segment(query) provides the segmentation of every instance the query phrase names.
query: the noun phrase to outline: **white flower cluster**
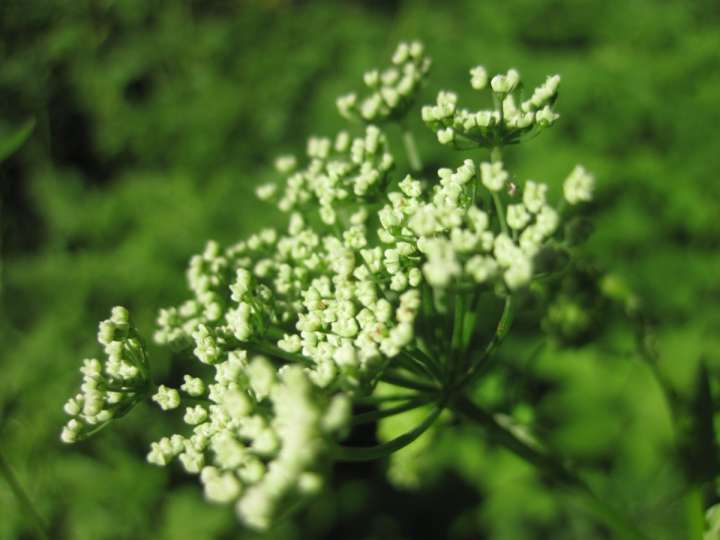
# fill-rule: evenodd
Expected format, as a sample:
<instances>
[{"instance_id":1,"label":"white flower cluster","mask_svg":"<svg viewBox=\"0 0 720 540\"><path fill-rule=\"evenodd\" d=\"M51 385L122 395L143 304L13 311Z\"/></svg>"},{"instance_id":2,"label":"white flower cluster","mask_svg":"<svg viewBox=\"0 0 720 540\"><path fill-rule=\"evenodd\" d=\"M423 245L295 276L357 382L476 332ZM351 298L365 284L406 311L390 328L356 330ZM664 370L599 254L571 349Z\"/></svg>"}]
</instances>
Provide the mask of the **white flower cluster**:
<instances>
[{"instance_id":1,"label":"white flower cluster","mask_svg":"<svg viewBox=\"0 0 720 540\"><path fill-rule=\"evenodd\" d=\"M232 274L230 266L230 259L221 250L217 242L209 241L203 253L193 256L187 271L188 283L196 298L188 301L178 307L173 307L161 310L158 319L159 328L155 334L155 341L161 344L174 343L186 344L192 342L192 336L196 331L201 323L216 323L222 319L227 304L226 293Z\"/></svg>"},{"instance_id":2,"label":"white flower cluster","mask_svg":"<svg viewBox=\"0 0 720 540\"><path fill-rule=\"evenodd\" d=\"M125 414L138 402L145 398L150 388L149 369L145 351L135 331L131 325L128 312L125 307L113 307L110 319L101 322L99 326L98 339L99 343L104 346L106 360L90 359L84 360L81 370L83 380L79 393L66 402L64 410L71 418L62 430L61 437L62 441L68 443L77 442L98 430L112 420Z\"/></svg>"},{"instance_id":3,"label":"white flower cluster","mask_svg":"<svg viewBox=\"0 0 720 540\"><path fill-rule=\"evenodd\" d=\"M295 162L276 163L280 172L292 174L287 178L283 191L278 194L277 184L266 184L258 188L257 195L263 200L276 199L279 209L285 212L310 206L320 207L320 217L326 224L335 224L337 217L336 207L352 201L367 200L382 190L388 172L395 162L388 150L386 137L378 127L371 125L366 127L364 135L353 139L344 131L339 133L334 139L314 137L309 139L307 153L309 161L305 169L293 172Z\"/></svg>"},{"instance_id":4,"label":"white flower cluster","mask_svg":"<svg viewBox=\"0 0 720 540\"><path fill-rule=\"evenodd\" d=\"M331 442L345 429L352 408L349 399L341 394L331 398L316 389L301 366L286 366L278 370L266 359L259 356L249 361L244 350L233 350L223 354L223 359L214 365L214 379L207 387L200 380L187 375L182 389L195 404L185 407L184 420L192 429L188 436L176 434L153 443L147 458L149 462L163 467L176 457L188 473L199 475L207 500L219 503L234 503L239 516L249 525L258 528L267 528L278 513L304 496L315 493L322 487L326 468L323 462ZM173 402L180 399L178 391L165 388L160 402L162 409L167 408L163 402L171 394Z\"/></svg>"},{"instance_id":5,"label":"white flower cluster","mask_svg":"<svg viewBox=\"0 0 720 540\"><path fill-rule=\"evenodd\" d=\"M275 336L278 349L302 361L313 382L321 387L351 389L371 379L381 359L395 356L413 337L413 324L419 304L418 286L422 276L418 269L404 271L402 260L415 248L404 242L398 242L392 250L371 246L366 222L368 213L362 210L351 214L349 226L339 234L320 234L307 225L300 214L292 213L287 235L279 235L269 230L237 244L220 253L213 242L200 257L193 257L188 274L195 298L176 308L162 309L158 321L160 328L155 336L158 342L190 343L198 360L209 365L218 362L228 350L238 346L252 347L254 343ZM221 317L206 306L207 297L226 308ZM206 289L209 284L225 287L224 299L219 300L216 292ZM174 401L163 391L155 400L170 405ZM194 272L200 265L206 273Z\"/></svg>"},{"instance_id":6,"label":"white flower cluster","mask_svg":"<svg viewBox=\"0 0 720 540\"><path fill-rule=\"evenodd\" d=\"M336 102L337 108L342 116L349 119L360 119L366 122L379 122L390 119L400 119L412 104L419 88L429 70L431 63L430 59L425 55L423 45L416 41L411 43L400 43L392 57L392 66L381 71L376 69L366 72L363 78L365 84L371 92L366 96L360 99L356 93L350 93L339 97Z\"/></svg>"},{"instance_id":7,"label":"white flower cluster","mask_svg":"<svg viewBox=\"0 0 720 540\"><path fill-rule=\"evenodd\" d=\"M202 379L188 372L180 389L150 383L146 356L123 308L114 308L111 319L101 324L99 338L108 356L108 361L86 360L82 393L69 401L65 410L74 417L62 432L63 441L76 441L149 396L164 412L182 408L189 433L172 435L152 444L147 460L161 466L177 458L188 472L199 475L209 501L234 504L247 524L264 529L290 503L320 488L336 441L349 429L352 398L369 394L381 378L413 390L454 384L443 365L450 340L430 344L440 353L431 358L424 336L415 335L419 314L440 315L439 301L451 291L461 295L483 284L502 295L528 284L533 277L533 259L558 228L560 214L547 203L547 185L528 180L519 190L494 149L490 161L477 163L469 159L455 169L441 168L435 185L409 176L392 177L393 160L384 131L370 124L355 139L343 131L333 139L312 137L307 144L308 165L300 169L294 156L279 157L275 166L286 178L284 184L264 184L256 192L261 199L274 201L288 216L287 230L266 229L224 249L212 240L190 262L187 275L191 298L178 306L160 310L155 341L188 349L213 377ZM499 147L533 128L549 125L559 78L553 76L517 109L512 98L520 80L516 70L490 79L482 66L471 70L471 85L480 91L489 85L502 106L497 111L457 111L455 94L441 92L436 106L423 109L423 118L437 130L440 142L453 142L458 135L484 146ZM393 58L393 69L368 74L365 81L376 92L362 102L356 112L366 120L394 118L408 104L429 64L418 44L401 44ZM571 205L591 199L593 178L580 166L565 180L565 197ZM406 373L422 377L407 385Z\"/></svg>"},{"instance_id":8,"label":"white flower cluster","mask_svg":"<svg viewBox=\"0 0 720 540\"><path fill-rule=\"evenodd\" d=\"M372 378L381 366L381 359L394 357L414 336L413 325L420 302L419 292L412 287L419 284L420 274L408 276L397 271L393 275L387 270L391 263L380 248L354 248L337 240L326 239L325 260L334 262L335 276L314 278L303 295L302 309L299 313L295 332L287 334L277 345L290 353L299 352L313 360L315 367L311 375L317 386L326 387L337 380L342 388L351 389ZM367 241L364 232L358 227L353 233L365 246Z\"/></svg>"},{"instance_id":9,"label":"white flower cluster","mask_svg":"<svg viewBox=\"0 0 720 540\"><path fill-rule=\"evenodd\" d=\"M458 97L454 92L442 91L438 94L435 105L424 106L421 111L423 120L436 134L438 140L441 144L452 145L458 148L485 147L492 147L515 143L522 137L533 131L551 126L559 116L552 108L557 95L557 90L560 80L558 75L549 76L543 84L536 88L530 98L517 104L516 94L520 84L520 76L516 70L511 69L505 74L495 75L489 82L489 86L496 104L494 108L475 111L458 108ZM488 75L484 67L478 66L470 70L472 88L481 91L488 87Z\"/></svg>"},{"instance_id":10,"label":"white flower cluster","mask_svg":"<svg viewBox=\"0 0 720 540\"><path fill-rule=\"evenodd\" d=\"M441 169L437 172L440 180L430 193L423 192L421 183L407 176L399 185L401 192L391 192L388 196L391 202L378 213L383 228L379 232L380 239L386 242L394 242L401 237L402 270L408 273L421 269L427 282L434 287L459 286L485 282L495 277L502 278L509 289L515 289L528 283L532 277L532 260L542 245L558 229L558 213L546 203L547 186L528 180L525 185L521 202L508 205L507 222L509 233L502 232L499 222L491 223L490 216L475 204L481 197L480 184L493 193L501 190L509 176L500 162L480 164L480 180L474 161L467 160L457 170ZM391 249L385 252L386 259L399 249Z\"/></svg>"}]
</instances>

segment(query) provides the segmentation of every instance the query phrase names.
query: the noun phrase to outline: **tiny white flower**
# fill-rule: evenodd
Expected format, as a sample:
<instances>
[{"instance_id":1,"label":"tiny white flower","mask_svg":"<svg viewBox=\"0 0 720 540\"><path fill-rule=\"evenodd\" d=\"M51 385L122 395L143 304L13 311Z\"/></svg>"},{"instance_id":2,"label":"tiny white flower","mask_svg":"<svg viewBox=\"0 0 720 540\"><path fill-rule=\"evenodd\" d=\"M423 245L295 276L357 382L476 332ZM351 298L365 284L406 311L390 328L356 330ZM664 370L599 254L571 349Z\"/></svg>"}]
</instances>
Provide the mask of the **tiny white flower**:
<instances>
[{"instance_id":1,"label":"tiny white flower","mask_svg":"<svg viewBox=\"0 0 720 540\"><path fill-rule=\"evenodd\" d=\"M543 236L549 236L553 234L557 228L559 221L559 217L557 212L549 206L545 205L536 217L536 226Z\"/></svg>"},{"instance_id":2,"label":"tiny white flower","mask_svg":"<svg viewBox=\"0 0 720 540\"><path fill-rule=\"evenodd\" d=\"M548 105L539 110L535 114L535 119L537 124L542 127L547 127L552 125L559 118L559 114L555 113Z\"/></svg>"},{"instance_id":3,"label":"tiny white flower","mask_svg":"<svg viewBox=\"0 0 720 540\"><path fill-rule=\"evenodd\" d=\"M284 174L288 174L294 170L297 164L297 161L295 157L291 155L285 155L277 157L274 164L277 171Z\"/></svg>"},{"instance_id":4,"label":"tiny white flower","mask_svg":"<svg viewBox=\"0 0 720 540\"><path fill-rule=\"evenodd\" d=\"M563 185L564 195L569 204L574 205L583 202L587 202L592 200L594 184L594 177L588 173L586 169L580 165L577 165L566 179Z\"/></svg>"},{"instance_id":5,"label":"tiny white flower","mask_svg":"<svg viewBox=\"0 0 720 540\"><path fill-rule=\"evenodd\" d=\"M498 161L493 163L483 162L480 166L482 183L491 191L497 192L501 190L509 177L508 173L503 168L503 163Z\"/></svg>"},{"instance_id":6,"label":"tiny white flower","mask_svg":"<svg viewBox=\"0 0 720 540\"><path fill-rule=\"evenodd\" d=\"M180 404L180 396L177 390L161 385L160 385L152 398L163 410L171 410L177 408Z\"/></svg>"},{"instance_id":7,"label":"tiny white flower","mask_svg":"<svg viewBox=\"0 0 720 540\"><path fill-rule=\"evenodd\" d=\"M484 89L487 85L488 81L488 77L487 72L483 66L477 66L470 70L471 78L471 86L476 90L480 90Z\"/></svg>"},{"instance_id":8,"label":"tiny white flower","mask_svg":"<svg viewBox=\"0 0 720 540\"><path fill-rule=\"evenodd\" d=\"M523 229L528 223L530 219L530 215L523 204L512 204L507 207L507 225L511 228L517 230Z\"/></svg>"},{"instance_id":9,"label":"tiny white flower","mask_svg":"<svg viewBox=\"0 0 720 540\"><path fill-rule=\"evenodd\" d=\"M449 127L447 128L438 130L436 134L438 141L442 144L449 144L453 142L454 138L454 132L453 128Z\"/></svg>"},{"instance_id":10,"label":"tiny white flower","mask_svg":"<svg viewBox=\"0 0 720 540\"><path fill-rule=\"evenodd\" d=\"M190 425L195 425L199 424L203 422L207 419L208 415L207 411L204 407L200 405L196 405L195 407L187 407L184 417L184 422Z\"/></svg>"},{"instance_id":11,"label":"tiny white flower","mask_svg":"<svg viewBox=\"0 0 720 540\"><path fill-rule=\"evenodd\" d=\"M201 396L205 391L205 386L203 382L200 378L192 377L189 375L184 375L184 383L180 388L189 395L195 397Z\"/></svg>"},{"instance_id":12,"label":"tiny white flower","mask_svg":"<svg viewBox=\"0 0 720 540\"><path fill-rule=\"evenodd\" d=\"M547 185L542 183L537 183L529 179L525 184L523 192L523 201L528 211L535 214L539 212L541 208L545 205L546 201Z\"/></svg>"},{"instance_id":13,"label":"tiny white flower","mask_svg":"<svg viewBox=\"0 0 720 540\"><path fill-rule=\"evenodd\" d=\"M520 81L519 73L515 69L511 69L504 75L497 75L492 78L491 83L492 91L498 94L506 94L512 92Z\"/></svg>"},{"instance_id":14,"label":"tiny white flower","mask_svg":"<svg viewBox=\"0 0 720 540\"><path fill-rule=\"evenodd\" d=\"M530 280L532 276L532 266L531 261L526 257L522 256L516 258L505 272L504 277L506 283L510 289L516 289L527 284Z\"/></svg>"}]
</instances>

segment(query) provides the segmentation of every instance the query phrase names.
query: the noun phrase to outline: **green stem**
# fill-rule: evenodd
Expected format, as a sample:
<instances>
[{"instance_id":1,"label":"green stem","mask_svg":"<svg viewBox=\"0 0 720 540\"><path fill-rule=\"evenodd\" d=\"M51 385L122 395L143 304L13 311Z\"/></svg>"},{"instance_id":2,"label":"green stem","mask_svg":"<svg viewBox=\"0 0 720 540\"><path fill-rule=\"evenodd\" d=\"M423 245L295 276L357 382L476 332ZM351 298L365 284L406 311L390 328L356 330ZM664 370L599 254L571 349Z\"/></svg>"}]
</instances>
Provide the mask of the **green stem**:
<instances>
[{"instance_id":1,"label":"green stem","mask_svg":"<svg viewBox=\"0 0 720 540\"><path fill-rule=\"evenodd\" d=\"M502 232L506 235L511 236L506 222L504 209L498 193L493 191L491 194ZM494 146L491 151L491 161L493 164L502 160L502 151L500 146ZM499 109L502 110L502 105Z\"/></svg>"},{"instance_id":2,"label":"green stem","mask_svg":"<svg viewBox=\"0 0 720 540\"><path fill-rule=\"evenodd\" d=\"M462 340L464 328L465 311L466 307L464 294L460 293L456 295L454 309L453 331L451 338L448 371L449 371L448 378L453 381L460 367L462 348Z\"/></svg>"},{"instance_id":3,"label":"green stem","mask_svg":"<svg viewBox=\"0 0 720 540\"><path fill-rule=\"evenodd\" d=\"M409 379L397 374L390 373L386 373L381 376L381 381L397 386L410 389L417 390L423 392L431 392L429 393L437 392L438 388L422 382Z\"/></svg>"},{"instance_id":4,"label":"green stem","mask_svg":"<svg viewBox=\"0 0 720 540\"><path fill-rule=\"evenodd\" d=\"M386 457L412 443L426 431L433 423L442 410L443 406L439 404L433 411L422 423L412 430L386 443L370 447L346 447L338 445L334 447L334 458L340 461L368 461Z\"/></svg>"},{"instance_id":5,"label":"green stem","mask_svg":"<svg viewBox=\"0 0 720 540\"><path fill-rule=\"evenodd\" d=\"M500 225L502 231L505 235L510 236L510 232L505 219L504 209L500 200L500 198L497 192L492 192L492 197Z\"/></svg>"},{"instance_id":6,"label":"green stem","mask_svg":"<svg viewBox=\"0 0 720 540\"><path fill-rule=\"evenodd\" d=\"M272 344L257 342L241 342L242 347L249 352L259 354L263 354L276 357L287 361L308 364L312 364L312 360L299 354L288 352Z\"/></svg>"},{"instance_id":7,"label":"green stem","mask_svg":"<svg viewBox=\"0 0 720 540\"><path fill-rule=\"evenodd\" d=\"M462 397L451 403L451 408L463 416L480 424L486 431L492 441L502 446L522 459L536 467L539 471L562 486L574 490L577 494L581 495L592 511L597 515L622 538L630 540L647 540L646 536L626 517L613 507L599 498L579 475L562 462L553 456L523 440L498 422L493 416L476 405L466 398Z\"/></svg>"},{"instance_id":8,"label":"green stem","mask_svg":"<svg viewBox=\"0 0 720 540\"><path fill-rule=\"evenodd\" d=\"M434 378L439 381L443 379L443 366L432 356L418 347L415 349L410 349L405 353L412 356L422 363L426 365L434 375Z\"/></svg>"},{"instance_id":9,"label":"green stem","mask_svg":"<svg viewBox=\"0 0 720 540\"><path fill-rule=\"evenodd\" d=\"M351 425L359 425L375 421L384 418L412 410L428 403L433 399L430 395L413 399L405 403L390 408L382 409L354 415L351 420Z\"/></svg>"},{"instance_id":10,"label":"green stem","mask_svg":"<svg viewBox=\"0 0 720 540\"><path fill-rule=\"evenodd\" d=\"M428 362L420 355L415 354L411 351L402 351L400 356L407 358L421 369L424 377L427 377L431 380L442 380L442 373L436 371L434 364Z\"/></svg>"},{"instance_id":11,"label":"green stem","mask_svg":"<svg viewBox=\"0 0 720 540\"><path fill-rule=\"evenodd\" d=\"M43 520L33 505L30 499L20 484L9 465L6 461L1 451L0 454L0 472L6 480L18 502L30 521L31 521L36 531L37 537L43 540L49 540Z\"/></svg>"},{"instance_id":12,"label":"green stem","mask_svg":"<svg viewBox=\"0 0 720 540\"><path fill-rule=\"evenodd\" d=\"M356 398L353 403L364 405L375 405L395 401L405 401L414 399L419 397L419 394L411 393L406 393L402 394L397 394L373 396L367 396Z\"/></svg>"},{"instance_id":13,"label":"green stem","mask_svg":"<svg viewBox=\"0 0 720 540\"><path fill-rule=\"evenodd\" d=\"M497 94L493 93L493 101L497 111L499 115L499 120L498 124L501 129L504 122L504 110L503 103L505 98L507 94Z\"/></svg>"},{"instance_id":14,"label":"green stem","mask_svg":"<svg viewBox=\"0 0 720 540\"><path fill-rule=\"evenodd\" d=\"M494 353L508 334L512 325L514 314L514 305L512 296L508 295L505 300L503 310L494 335L486 347L479 359L474 362L464 377L460 379L457 388L462 389L468 385L487 368L488 360Z\"/></svg>"},{"instance_id":15,"label":"green stem","mask_svg":"<svg viewBox=\"0 0 720 540\"><path fill-rule=\"evenodd\" d=\"M460 351L464 325L465 303L465 296L461 293L456 295L454 309L453 332L451 340L451 350L453 354L457 354Z\"/></svg>"},{"instance_id":16,"label":"green stem","mask_svg":"<svg viewBox=\"0 0 720 540\"><path fill-rule=\"evenodd\" d=\"M415 172L420 172L423 167L415 141L413 134L409 129L403 127L403 141L411 169Z\"/></svg>"},{"instance_id":17,"label":"green stem","mask_svg":"<svg viewBox=\"0 0 720 540\"><path fill-rule=\"evenodd\" d=\"M435 376L428 366L422 361L404 351L399 354L397 358L399 365L400 365L413 373L422 379L428 378L432 381L435 377Z\"/></svg>"}]
</instances>

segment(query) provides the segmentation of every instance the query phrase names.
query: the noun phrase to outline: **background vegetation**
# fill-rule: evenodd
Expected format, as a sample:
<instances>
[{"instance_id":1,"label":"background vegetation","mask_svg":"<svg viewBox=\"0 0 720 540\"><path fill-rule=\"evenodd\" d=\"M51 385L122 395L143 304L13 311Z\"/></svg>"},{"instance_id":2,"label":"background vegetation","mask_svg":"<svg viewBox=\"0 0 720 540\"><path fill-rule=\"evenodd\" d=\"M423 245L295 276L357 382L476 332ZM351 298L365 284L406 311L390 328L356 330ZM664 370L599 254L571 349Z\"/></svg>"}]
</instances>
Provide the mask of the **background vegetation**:
<instances>
[{"instance_id":1,"label":"background vegetation","mask_svg":"<svg viewBox=\"0 0 720 540\"><path fill-rule=\"evenodd\" d=\"M254 538L255 534L239 529L231 509L207 505L194 481L176 469L158 470L143 462L148 442L171 430L168 422L144 407L88 443L70 449L59 442L63 401L76 385L79 360L95 354L95 325L114 304L128 305L145 335L150 335L157 308L183 299L185 262L210 237L226 243L278 218L252 196L254 186L273 175L269 165L278 153L303 150L308 134L332 134L344 124L334 108L335 96L358 86L363 70L384 63L398 39L421 38L435 62L422 102L431 102L439 89L453 89L469 101L468 68L481 62L495 72L516 66L531 86L555 71L563 76L558 109L563 116L555 129L508 155L519 175L549 182L556 190L574 162L585 163L598 177L598 200L592 209L595 231L582 249L586 262L559 286L559 300L548 310L530 311L499 355L503 368L480 383L476 398L546 436L551 446L596 471L592 479L598 490L629 511L654 539L683 539L679 473L670 463L671 420L655 380L634 346L635 325L598 282L609 271L615 284L635 291L650 319L664 377L678 394L688 393L698 360L708 365L713 386L720 380L720 187L718 171L720 4L710 0L679 0L327 1L5 0L0 3L0 137L34 119L34 132L18 152L1 164L2 227L0 351L0 447L49 524L53 538L88 540L153 538L178 540ZM392 462L337 467L334 486L294 521L282 523L266 537L283 539L530 539L611 538L583 509L510 454L485 443L481 432L452 423ZM31 529L5 484L0 483L0 539L31 538ZM429 170L465 158L441 148L416 119L420 150ZM168 353L152 349L157 377L169 371ZM374 428L355 437L374 438Z\"/></svg>"}]
</instances>

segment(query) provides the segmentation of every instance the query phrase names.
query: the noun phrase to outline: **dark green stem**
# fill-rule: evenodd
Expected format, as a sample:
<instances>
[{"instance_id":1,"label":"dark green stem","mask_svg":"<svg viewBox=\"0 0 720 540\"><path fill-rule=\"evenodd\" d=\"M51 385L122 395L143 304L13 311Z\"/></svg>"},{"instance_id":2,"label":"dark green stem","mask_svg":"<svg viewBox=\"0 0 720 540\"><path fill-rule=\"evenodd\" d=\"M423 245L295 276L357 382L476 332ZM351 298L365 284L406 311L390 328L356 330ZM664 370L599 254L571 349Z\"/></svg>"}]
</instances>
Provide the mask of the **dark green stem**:
<instances>
[{"instance_id":1,"label":"dark green stem","mask_svg":"<svg viewBox=\"0 0 720 540\"><path fill-rule=\"evenodd\" d=\"M472 403L469 399L462 397L451 403L451 408L463 416L476 422L484 428L492 441L500 445L535 467L550 479L562 486L571 489L583 498L593 512L597 515L622 538L630 540L647 540L646 536L626 517L613 507L599 498L579 475L561 461L546 452L522 439L502 425L489 413Z\"/></svg>"},{"instance_id":2,"label":"dark green stem","mask_svg":"<svg viewBox=\"0 0 720 540\"><path fill-rule=\"evenodd\" d=\"M432 393L437 392L438 388L422 382L409 379L400 375L391 373L382 374L381 381L397 386L410 389L417 390L423 392L428 392Z\"/></svg>"},{"instance_id":3,"label":"dark green stem","mask_svg":"<svg viewBox=\"0 0 720 540\"><path fill-rule=\"evenodd\" d=\"M334 448L334 457L339 461L369 461L385 457L405 447L413 442L425 432L433 423L442 410L443 406L439 404L426 419L422 423L412 430L386 443L370 447L346 447L338 445Z\"/></svg>"},{"instance_id":4,"label":"dark green stem","mask_svg":"<svg viewBox=\"0 0 720 540\"><path fill-rule=\"evenodd\" d=\"M9 485L11 490L16 498L21 507L35 528L37 537L43 540L48 540L49 538L43 521L39 514L33 505L30 499L20 484L9 465L6 461L1 451L0 454L0 472Z\"/></svg>"},{"instance_id":5,"label":"dark green stem","mask_svg":"<svg viewBox=\"0 0 720 540\"><path fill-rule=\"evenodd\" d=\"M417 398L421 394L409 393L404 393L402 394L397 394L372 396L365 396L354 399L354 403L362 405L375 405L395 401L405 401Z\"/></svg>"},{"instance_id":6,"label":"dark green stem","mask_svg":"<svg viewBox=\"0 0 720 540\"><path fill-rule=\"evenodd\" d=\"M392 407L354 415L351 420L351 425L360 425L412 410L428 403L433 400L432 396L422 396L410 400L405 403Z\"/></svg>"},{"instance_id":7,"label":"dark green stem","mask_svg":"<svg viewBox=\"0 0 720 540\"><path fill-rule=\"evenodd\" d=\"M514 315L514 305L512 296L508 295L505 299L503 310L494 335L490 342L487 345L480 358L475 361L463 378L462 377L456 387L461 389L460 391L468 385L487 368L489 358L491 357L510 331Z\"/></svg>"},{"instance_id":8,"label":"dark green stem","mask_svg":"<svg viewBox=\"0 0 720 540\"><path fill-rule=\"evenodd\" d=\"M300 354L292 353L286 351L275 345L269 343L253 342L240 342L243 347L249 352L258 354L262 354L282 359L291 362L307 364L312 364L312 361L308 358Z\"/></svg>"}]
</instances>

